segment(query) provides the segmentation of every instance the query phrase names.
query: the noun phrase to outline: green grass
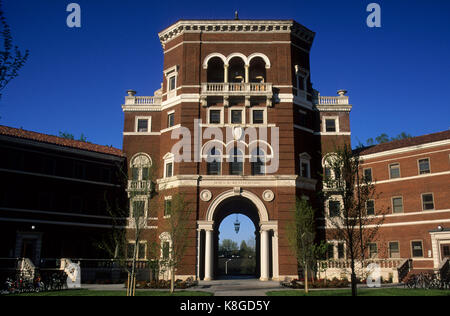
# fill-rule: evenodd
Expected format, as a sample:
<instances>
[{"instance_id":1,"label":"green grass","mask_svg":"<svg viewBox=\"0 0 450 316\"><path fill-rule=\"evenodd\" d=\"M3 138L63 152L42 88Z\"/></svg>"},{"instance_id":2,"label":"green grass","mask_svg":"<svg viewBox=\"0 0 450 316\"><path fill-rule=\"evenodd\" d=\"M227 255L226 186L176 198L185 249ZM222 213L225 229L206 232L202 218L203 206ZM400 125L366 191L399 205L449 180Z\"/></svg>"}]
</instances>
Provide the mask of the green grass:
<instances>
[{"instance_id":1,"label":"green grass","mask_svg":"<svg viewBox=\"0 0 450 316\"><path fill-rule=\"evenodd\" d=\"M389 288L385 289L358 289L357 296L450 296L450 290L431 290L415 289L393 288ZM310 291L308 295L305 294L304 290L293 290L273 291L265 293L269 296L351 296L351 289L345 289L343 290L314 290Z\"/></svg>"},{"instance_id":2,"label":"green grass","mask_svg":"<svg viewBox=\"0 0 450 316\"><path fill-rule=\"evenodd\" d=\"M79 290L75 290L55 291L36 293L25 293L9 296L126 296L126 291L113 291L91 290L81 289ZM136 296L212 296L213 294L208 292L192 291L186 291L178 290L171 294L167 291L138 290L136 292Z\"/></svg>"}]
</instances>

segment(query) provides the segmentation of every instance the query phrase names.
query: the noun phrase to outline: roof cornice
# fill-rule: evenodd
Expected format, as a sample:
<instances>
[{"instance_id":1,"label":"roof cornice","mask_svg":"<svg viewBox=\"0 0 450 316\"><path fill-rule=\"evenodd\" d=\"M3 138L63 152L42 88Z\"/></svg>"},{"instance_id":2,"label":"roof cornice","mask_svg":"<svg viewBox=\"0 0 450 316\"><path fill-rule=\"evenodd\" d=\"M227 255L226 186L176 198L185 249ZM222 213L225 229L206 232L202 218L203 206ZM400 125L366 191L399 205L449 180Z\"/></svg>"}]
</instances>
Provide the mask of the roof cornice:
<instances>
[{"instance_id":1,"label":"roof cornice","mask_svg":"<svg viewBox=\"0 0 450 316\"><path fill-rule=\"evenodd\" d=\"M163 47L168 42L180 35L187 32L194 33L206 32L213 33L289 33L311 45L315 37L315 33L298 23L292 20L181 20L158 33L159 38Z\"/></svg>"}]
</instances>

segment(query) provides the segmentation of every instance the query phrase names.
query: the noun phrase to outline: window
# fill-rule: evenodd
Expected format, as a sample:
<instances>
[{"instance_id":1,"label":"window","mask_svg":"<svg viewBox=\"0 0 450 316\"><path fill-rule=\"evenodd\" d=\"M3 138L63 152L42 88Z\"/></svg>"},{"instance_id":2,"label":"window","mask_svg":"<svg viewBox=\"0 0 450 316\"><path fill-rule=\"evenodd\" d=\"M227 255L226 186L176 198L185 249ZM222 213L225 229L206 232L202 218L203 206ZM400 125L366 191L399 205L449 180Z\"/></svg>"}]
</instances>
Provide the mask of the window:
<instances>
[{"instance_id":1,"label":"window","mask_svg":"<svg viewBox=\"0 0 450 316\"><path fill-rule=\"evenodd\" d=\"M377 244L375 243L369 243L368 246L369 254L369 258L377 258L378 256L378 251Z\"/></svg>"},{"instance_id":2,"label":"window","mask_svg":"<svg viewBox=\"0 0 450 316\"><path fill-rule=\"evenodd\" d=\"M432 193L428 193L426 194L422 194L422 202L423 210L434 210L434 202L433 195Z\"/></svg>"},{"instance_id":3,"label":"window","mask_svg":"<svg viewBox=\"0 0 450 316\"><path fill-rule=\"evenodd\" d=\"M162 243L162 258L165 260L169 259L170 253L170 243L166 241Z\"/></svg>"},{"instance_id":4,"label":"window","mask_svg":"<svg viewBox=\"0 0 450 316\"><path fill-rule=\"evenodd\" d=\"M334 245L330 243L328 244L327 245L327 258L330 259L334 259Z\"/></svg>"},{"instance_id":5,"label":"window","mask_svg":"<svg viewBox=\"0 0 450 316\"><path fill-rule=\"evenodd\" d=\"M375 213L374 200L369 200L367 201L366 202L366 214L369 215L375 215Z\"/></svg>"},{"instance_id":6,"label":"window","mask_svg":"<svg viewBox=\"0 0 450 316\"><path fill-rule=\"evenodd\" d=\"M253 117L253 124L264 124L264 110L254 110L252 111Z\"/></svg>"},{"instance_id":7,"label":"window","mask_svg":"<svg viewBox=\"0 0 450 316\"><path fill-rule=\"evenodd\" d=\"M167 122L167 126L168 128L174 126L174 113L169 113L168 116Z\"/></svg>"},{"instance_id":8,"label":"window","mask_svg":"<svg viewBox=\"0 0 450 316\"><path fill-rule=\"evenodd\" d=\"M420 159L418 162L419 166L419 173L420 175L425 174L429 174L430 172L430 163L428 158L424 159Z\"/></svg>"},{"instance_id":9,"label":"window","mask_svg":"<svg viewBox=\"0 0 450 316\"><path fill-rule=\"evenodd\" d=\"M164 208L164 217L170 216L171 214L172 206L172 202L171 198L167 198L165 199Z\"/></svg>"},{"instance_id":10,"label":"window","mask_svg":"<svg viewBox=\"0 0 450 316\"><path fill-rule=\"evenodd\" d=\"M229 171L231 175L242 175L243 173L243 160L244 162L243 156L244 158L242 151L235 147L231 150L230 155Z\"/></svg>"},{"instance_id":11,"label":"window","mask_svg":"<svg viewBox=\"0 0 450 316\"><path fill-rule=\"evenodd\" d=\"M394 164L389 165L389 169L390 179L400 178L400 164L398 163Z\"/></svg>"},{"instance_id":12,"label":"window","mask_svg":"<svg viewBox=\"0 0 450 316\"><path fill-rule=\"evenodd\" d=\"M147 119L137 119L137 132L149 132L149 119L145 118Z\"/></svg>"},{"instance_id":13,"label":"window","mask_svg":"<svg viewBox=\"0 0 450 316\"><path fill-rule=\"evenodd\" d=\"M133 218L138 218L145 217L145 201L133 201Z\"/></svg>"},{"instance_id":14,"label":"window","mask_svg":"<svg viewBox=\"0 0 450 316\"><path fill-rule=\"evenodd\" d=\"M231 110L231 123L234 124L242 124L242 110Z\"/></svg>"},{"instance_id":15,"label":"window","mask_svg":"<svg viewBox=\"0 0 450 316\"><path fill-rule=\"evenodd\" d=\"M325 119L325 131L328 132L335 132L337 131L336 126L336 119Z\"/></svg>"},{"instance_id":16,"label":"window","mask_svg":"<svg viewBox=\"0 0 450 316\"><path fill-rule=\"evenodd\" d=\"M412 253L412 257L423 257L423 248L422 241L412 241L411 244Z\"/></svg>"},{"instance_id":17,"label":"window","mask_svg":"<svg viewBox=\"0 0 450 316\"><path fill-rule=\"evenodd\" d=\"M171 76L168 81L169 81L169 91L171 91L175 89L176 87L176 76Z\"/></svg>"},{"instance_id":18,"label":"window","mask_svg":"<svg viewBox=\"0 0 450 316\"><path fill-rule=\"evenodd\" d=\"M324 167L324 176L325 180L327 180L331 179L332 175L331 168L329 167Z\"/></svg>"},{"instance_id":19,"label":"window","mask_svg":"<svg viewBox=\"0 0 450 316\"><path fill-rule=\"evenodd\" d=\"M372 180L372 169L370 168L368 168L363 170L364 176L365 181L367 182L371 182Z\"/></svg>"},{"instance_id":20,"label":"window","mask_svg":"<svg viewBox=\"0 0 450 316\"><path fill-rule=\"evenodd\" d=\"M165 176L166 178L174 176L173 175L173 163L171 162L169 162L165 164Z\"/></svg>"},{"instance_id":21,"label":"window","mask_svg":"<svg viewBox=\"0 0 450 316\"><path fill-rule=\"evenodd\" d=\"M151 161L150 157L145 154L142 153L137 155L132 159L131 166L131 177L133 181L145 181L149 180L150 176L149 174L150 172Z\"/></svg>"},{"instance_id":22,"label":"window","mask_svg":"<svg viewBox=\"0 0 450 316\"><path fill-rule=\"evenodd\" d=\"M209 123L212 124L220 124L221 122L221 110L210 110L209 113Z\"/></svg>"},{"instance_id":23,"label":"window","mask_svg":"<svg viewBox=\"0 0 450 316\"><path fill-rule=\"evenodd\" d=\"M344 259L345 257L345 250L344 243L338 243L337 247L338 249L338 259Z\"/></svg>"},{"instance_id":24,"label":"window","mask_svg":"<svg viewBox=\"0 0 450 316\"><path fill-rule=\"evenodd\" d=\"M299 111L299 125L305 127L307 126L307 113L303 111Z\"/></svg>"},{"instance_id":25,"label":"window","mask_svg":"<svg viewBox=\"0 0 450 316\"><path fill-rule=\"evenodd\" d=\"M331 200L329 202L329 216L332 217L339 217L340 215L340 203L339 201Z\"/></svg>"},{"instance_id":26,"label":"window","mask_svg":"<svg viewBox=\"0 0 450 316\"><path fill-rule=\"evenodd\" d=\"M251 167L252 175L264 175L265 173L265 152L258 147L252 152L251 161Z\"/></svg>"},{"instance_id":27,"label":"window","mask_svg":"<svg viewBox=\"0 0 450 316\"><path fill-rule=\"evenodd\" d=\"M300 155L300 176L306 178L311 178L310 163L311 157L309 154L305 153L304 153Z\"/></svg>"},{"instance_id":28,"label":"window","mask_svg":"<svg viewBox=\"0 0 450 316\"><path fill-rule=\"evenodd\" d=\"M403 198L401 197L394 197L393 199L392 197L393 213L403 213Z\"/></svg>"},{"instance_id":29,"label":"window","mask_svg":"<svg viewBox=\"0 0 450 316\"><path fill-rule=\"evenodd\" d=\"M210 175L220 175L221 173L221 160L222 162L221 152L215 147L213 147L210 151L207 157L207 174Z\"/></svg>"},{"instance_id":30,"label":"window","mask_svg":"<svg viewBox=\"0 0 450 316\"><path fill-rule=\"evenodd\" d=\"M400 258L399 242L393 241L395 242L389 242L389 258Z\"/></svg>"},{"instance_id":31,"label":"window","mask_svg":"<svg viewBox=\"0 0 450 316\"><path fill-rule=\"evenodd\" d=\"M138 249L137 258L139 260L146 259L146 243L144 242L140 242L139 245ZM127 246L127 255L128 259L133 259L135 250L135 243L133 242L129 242Z\"/></svg>"}]
</instances>

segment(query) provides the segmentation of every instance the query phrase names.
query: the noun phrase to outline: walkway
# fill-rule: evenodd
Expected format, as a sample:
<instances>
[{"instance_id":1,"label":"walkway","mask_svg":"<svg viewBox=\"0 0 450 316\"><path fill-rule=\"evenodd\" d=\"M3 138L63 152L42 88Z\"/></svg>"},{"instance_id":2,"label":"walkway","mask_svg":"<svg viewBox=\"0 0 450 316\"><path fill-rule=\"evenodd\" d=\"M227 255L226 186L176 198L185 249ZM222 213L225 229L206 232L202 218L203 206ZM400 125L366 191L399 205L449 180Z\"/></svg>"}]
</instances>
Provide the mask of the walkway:
<instances>
[{"instance_id":1,"label":"walkway","mask_svg":"<svg viewBox=\"0 0 450 316\"><path fill-rule=\"evenodd\" d=\"M234 278L230 279L226 279L207 281L200 281L198 286L191 288L191 290L212 292L216 296L266 296L266 292L274 290L281 290L283 289L280 285L279 281L270 281L262 282L257 279L239 278Z\"/></svg>"}]
</instances>

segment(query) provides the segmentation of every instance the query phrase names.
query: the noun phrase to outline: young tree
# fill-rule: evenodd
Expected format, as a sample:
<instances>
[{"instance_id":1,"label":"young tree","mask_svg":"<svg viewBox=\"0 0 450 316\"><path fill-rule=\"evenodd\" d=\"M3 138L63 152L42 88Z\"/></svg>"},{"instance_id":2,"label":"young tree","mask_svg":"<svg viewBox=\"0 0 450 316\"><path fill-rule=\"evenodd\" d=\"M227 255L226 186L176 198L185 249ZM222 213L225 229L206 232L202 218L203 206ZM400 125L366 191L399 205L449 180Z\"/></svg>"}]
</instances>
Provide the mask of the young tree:
<instances>
[{"instance_id":1,"label":"young tree","mask_svg":"<svg viewBox=\"0 0 450 316\"><path fill-rule=\"evenodd\" d=\"M316 234L315 233L315 212L307 200L297 198L293 210L293 220L287 224L287 237L289 245L296 257L299 265L304 271L305 287L305 291L307 294L309 289L308 282L309 276L308 272L315 267L316 261L322 251L323 246L315 243Z\"/></svg>"},{"instance_id":2,"label":"young tree","mask_svg":"<svg viewBox=\"0 0 450 316\"><path fill-rule=\"evenodd\" d=\"M156 194L154 190L154 181L156 173L156 165L140 165L137 171L140 175L139 180L133 179L128 181L128 175L122 172L119 176L125 183L127 190L128 198L125 204L118 197L111 202L110 197L105 197L106 208L112 220L113 226L108 236L105 236L103 240L98 242L97 246L108 254L126 271L128 275L127 290L127 296L135 296L137 268L137 262L142 257L142 253L145 249L139 248L143 239L143 233L147 226L147 220L154 204L152 201ZM155 253L155 240L145 240L147 245L147 252L149 255L149 261L153 260L151 255ZM131 238L133 243L128 243ZM125 218L127 223L123 222Z\"/></svg>"},{"instance_id":3,"label":"young tree","mask_svg":"<svg viewBox=\"0 0 450 316\"><path fill-rule=\"evenodd\" d=\"M13 46L13 39L11 34L11 30L6 20L3 10L3 4L1 0L0 1L0 26L1 30L0 33L3 39L3 44L0 48L0 99L2 95L1 91L6 87L9 82L18 76L18 71L23 67L29 56L29 52L27 49L24 54L19 50L18 46Z\"/></svg>"},{"instance_id":4,"label":"young tree","mask_svg":"<svg viewBox=\"0 0 450 316\"><path fill-rule=\"evenodd\" d=\"M380 226L384 220L384 214L379 211L376 217L366 211L367 203L375 197L375 187L370 178L363 175L361 171L361 167L362 161L357 151L353 152L348 144L343 145L343 146L336 148L334 153L328 155L325 162L324 183L323 195L325 203L328 205L328 210L325 214L327 228L327 234L334 239L342 241L345 243L348 256L350 260L351 272L352 295L356 297L357 293L356 262L360 261L362 269L364 266L365 255L371 242L375 240L377 234Z\"/></svg>"},{"instance_id":5,"label":"young tree","mask_svg":"<svg viewBox=\"0 0 450 316\"><path fill-rule=\"evenodd\" d=\"M192 211L183 194L178 193L173 195L170 205L170 210L167 210L167 216L162 226L169 239L161 245L163 256L161 260L161 265L170 272L171 282L170 292L173 293L175 284L175 275L183 260L186 250L191 244L192 240L189 236L190 229L193 221L191 217Z\"/></svg>"}]
</instances>

